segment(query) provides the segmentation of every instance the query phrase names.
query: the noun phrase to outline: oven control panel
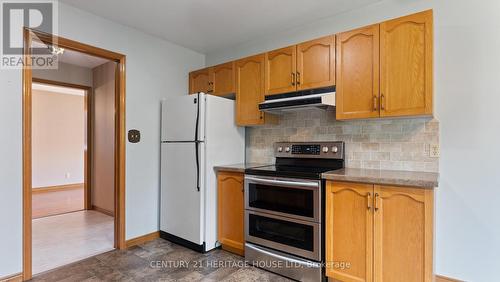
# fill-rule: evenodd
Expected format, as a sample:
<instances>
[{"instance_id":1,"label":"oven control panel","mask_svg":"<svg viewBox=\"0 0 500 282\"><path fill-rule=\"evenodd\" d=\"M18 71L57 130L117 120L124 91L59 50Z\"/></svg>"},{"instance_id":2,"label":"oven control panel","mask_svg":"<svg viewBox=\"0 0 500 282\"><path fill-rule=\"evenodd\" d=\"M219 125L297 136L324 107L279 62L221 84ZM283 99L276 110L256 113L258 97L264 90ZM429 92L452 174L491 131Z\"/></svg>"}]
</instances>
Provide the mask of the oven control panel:
<instances>
[{"instance_id":1,"label":"oven control panel","mask_svg":"<svg viewBox=\"0 0 500 282\"><path fill-rule=\"evenodd\" d=\"M275 157L306 158L323 158L344 159L344 142L279 142L275 143Z\"/></svg>"}]
</instances>

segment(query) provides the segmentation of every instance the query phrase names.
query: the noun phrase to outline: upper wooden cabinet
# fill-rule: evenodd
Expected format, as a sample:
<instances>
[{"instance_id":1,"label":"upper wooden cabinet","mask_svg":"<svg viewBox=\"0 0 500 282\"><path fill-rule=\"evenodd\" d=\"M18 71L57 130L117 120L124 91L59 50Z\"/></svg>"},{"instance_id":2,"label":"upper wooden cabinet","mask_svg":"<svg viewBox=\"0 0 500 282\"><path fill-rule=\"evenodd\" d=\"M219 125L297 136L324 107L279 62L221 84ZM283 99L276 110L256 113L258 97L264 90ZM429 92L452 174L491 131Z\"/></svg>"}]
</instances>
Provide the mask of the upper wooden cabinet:
<instances>
[{"instance_id":1,"label":"upper wooden cabinet","mask_svg":"<svg viewBox=\"0 0 500 282\"><path fill-rule=\"evenodd\" d=\"M200 70L194 71L189 74L189 93L192 94L199 92L209 93L210 94L222 96L234 93L235 92L234 71L234 62L230 62L207 68Z\"/></svg>"},{"instance_id":2,"label":"upper wooden cabinet","mask_svg":"<svg viewBox=\"0 0 500 282\"><path fill-rule=\"evenodd\" d=\"M244 219L244 194L243 189L244 177L242 173L222 171L218 173L218 240L222 245L223 249L242 255L244 254L244 229L243 225Z\"/></svg>"},{"instance_id":3,"label":"upper wooden cabinet","mask_svg":"<svg viewBox=\"0 0 500 282\"><path fill-rule=\"evenodd\" d=\"M326 208L326 259L327 263L326 274L333 279L341 281L373 281L377 282L390 281L433 282L433 222L434 190L427 189L327 181ZM329 262L340 262L350 262L351 267L343 269L333 267Z\"/></svg>"},{"instance_id":4,"label":"upper wooden cabinet","mask_svg":"<svg viewBox=\"0 0 500 282\"><path fill-rule=\"evenodd\" d=\"M414 14L334 35L328 36L243 59L192 72L189 76L189 93L203 92L225 96L239 91L241 99L237 100L237 122L241 125L257 125L265 123L265 115L258 110L258 104L264 100L264 96L332 86L336 86L336 117L340 120L388 117L417 116L429 116L433 114L433 14L431 10ZM242 83L238 86L238 77L244 71Z\"/></svg>"},{"instance_id":5,"label":"upper wooden cabinet","mask_svg":"<svg viewBox=\"0 0 500 282\"><path fill-rule=\"evenodd\" d=\"M224 96L230 94L235 93L234 70L234 62L230 62L211 67L209 70L209 83L210 87L209 92L214 95Z\"/></svg>"},{"instance_id":6,"label":"upper wooden cabinet","mask_svg":"<svg viewBox=\"0 0 500 282\"><path fill-rule=\"evenodd\" d=\"M236 120L237 124L242 126L253 125L265 124L265 114L258 109L258 104L264 100L265 54L261 54L241 59L235 62L236 96Z\"/></svg>"},{"instance_id":7,"label":"upper wooden cabinet","mask_svg":"<svg viewBox=\"0 0 500 282\"><path fill-rule=\"evenodd\" d=\"M336 70L337 74L336 95L336 111L337 119L368 118L379 117L379 108L378 104L379 98L379 25L372 25L363 28L341 33L337 35L337 59Z\"/></svg>"},{"instance_id":8,"label":"upper wooden cabinet","mask_svg":"<svg viewBox=\"0 0 500 282\"><path fill-rule=\"evenodd\" d=\"M189 73L189 94L195 94L193 93L203 92L208 93L209 89L209 68L199 70L195 71Z\"/></svg>"},{"instance_id":9,"label":"upper wooden cabinet","mask_svg":"<svg viewBox=\"0 0 500 282\"><path fill-rule=\"evenodd\" d=\"M296 91L296 45L287 47L265 53L265 94L268 95Z\"/></svg>"},{"instance_id":10,"label":"upper wooden cabinet","mask_svg":"<svg viewBox=\"0 0 500 282\"><path fill-rule=\"evenodd\" d=\"M432 10L427 11L380 23L380 38L381 78L380 82L381 94L381 117L432 114L433 84L433 25Z\"/></svg>"},{"instance_id":11,"label":"upper wooden cabinet","mask_svg":"<svg viewBox=\"0 0 500 282\"><path fill-rule=\"evenodd\" d=\"M337 119L432 115L433 111L433 61L432 10L430 10L339 34L337 44L337 94L336 98L337 112Z\"/></svg>"},{"instance_id":12,"label":"upper wooden cabinet","mask_svg":"<svg viewBox=\"0 0 500 282\"><path fill-rule=\"evenodd\" d=\"M335 36L329 36L302 43L297 46L297 63L296 82L297 90L311 89L335 85Z\"/></svg>"},{"instance_id":13,"label":"upper wooden cabinet","mask_svg":"<svg viewBox=\"0 0 500 282\"><path fill-rule=\"evenodd\" d=\"M329 86L335 85L335 36L332 35L302 43L300 44L271 51L266 53L266 95L270 95Z\"/></svg>"}]
</instances>

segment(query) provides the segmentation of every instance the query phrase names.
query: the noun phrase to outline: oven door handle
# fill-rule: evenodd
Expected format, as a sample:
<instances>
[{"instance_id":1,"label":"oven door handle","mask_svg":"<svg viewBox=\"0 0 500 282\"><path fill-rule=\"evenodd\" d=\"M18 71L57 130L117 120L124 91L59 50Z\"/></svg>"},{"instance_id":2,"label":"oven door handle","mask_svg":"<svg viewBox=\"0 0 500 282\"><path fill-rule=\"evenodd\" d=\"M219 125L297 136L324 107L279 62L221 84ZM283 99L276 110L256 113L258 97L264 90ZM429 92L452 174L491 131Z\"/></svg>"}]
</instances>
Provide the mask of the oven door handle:
<instances>
[{"instance_id":1,"label":"oven door handle","mask_svg":"<svg viewBox=\"0 0 500 282\"><path fill-rule=\"evenodd\" d=\"M279 180L271 179L267 179L251 177L246 176L245 179L254 183L277 185L291 187L306 187L315 188L319 187L319 183L317 182L311 182L291 181Z\"/></svg>"}]
</instances>

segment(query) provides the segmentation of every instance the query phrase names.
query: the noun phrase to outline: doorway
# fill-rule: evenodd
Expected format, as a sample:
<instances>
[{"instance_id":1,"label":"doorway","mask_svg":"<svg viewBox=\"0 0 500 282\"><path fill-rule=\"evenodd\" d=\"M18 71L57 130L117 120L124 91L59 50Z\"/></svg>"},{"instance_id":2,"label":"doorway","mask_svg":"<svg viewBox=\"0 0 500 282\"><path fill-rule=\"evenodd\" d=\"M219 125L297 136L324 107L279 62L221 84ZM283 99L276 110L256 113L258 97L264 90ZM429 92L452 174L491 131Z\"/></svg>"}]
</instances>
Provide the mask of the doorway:
<instances>
[{"instance_id":1,"label":"doorway","mask_svg":"<svg viewBox=\"0 0 500 282\"><path fill-rule=\"evenodd\" d=\"M110 227L114 234L111 239L113 248L125 249L125 136L125 56L120 54L95 47L71 40L24 28L24 60L29 63L31 59L31 47L34 42L42 43L48 46L74 51L108 60L113 62L112 75L114 79L114 86L111 100L114 102L112 112L114 126L112 132L112 157L111 161L113 165L111 180L113 201L111 205L113 215ZM33 188L33 126L32 122L33 114L33 69L25 66L23 70L23 212L23 280L31 279L33 272L32 260L33 256L33 232L34 228L32 220ZM91 184L91 156L85 152L84 191L84 209L93 209L98 210L98 207L93 205ZM57 86L82 90L80 85L59 85ZM35 83L55 84L59 83L52 81L40 81L35 79ZM70 233L64 240L69 241L78 238L72 238ZM86 89L86 99L92 91ZM61 226L61 223L51 223L55 226ZM109 209L104 208L100 214ZM81 220L86 221L84 215ZM70 213L75 216L79 213ZM71 222L79 219L73 218Z\"/></svg>"}]
</instances>

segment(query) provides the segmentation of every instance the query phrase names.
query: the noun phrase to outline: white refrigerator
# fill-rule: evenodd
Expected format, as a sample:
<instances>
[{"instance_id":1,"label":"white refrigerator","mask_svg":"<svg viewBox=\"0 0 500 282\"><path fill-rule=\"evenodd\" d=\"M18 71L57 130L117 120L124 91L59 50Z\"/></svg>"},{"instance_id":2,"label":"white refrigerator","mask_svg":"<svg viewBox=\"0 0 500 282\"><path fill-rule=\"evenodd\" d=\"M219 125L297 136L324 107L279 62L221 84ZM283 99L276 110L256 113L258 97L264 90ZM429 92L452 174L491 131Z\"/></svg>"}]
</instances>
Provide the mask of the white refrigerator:
<instances>
[{"instance_id":1,"label":"white refrigerator","mask_svg":"<svg viewBox=\"0 0 500 282\"><path fill-rule=\"evenodd\" d=\"M161 152L161 179L160 228L162 237L201 252L207 251L217 247L217 182L214 166L244 162L245 154L245 129L235 125L235 104L233 100L206 94L198 94L177 96L163 100L161 106L162 113Z\"/></svg>"}]
</instances>

